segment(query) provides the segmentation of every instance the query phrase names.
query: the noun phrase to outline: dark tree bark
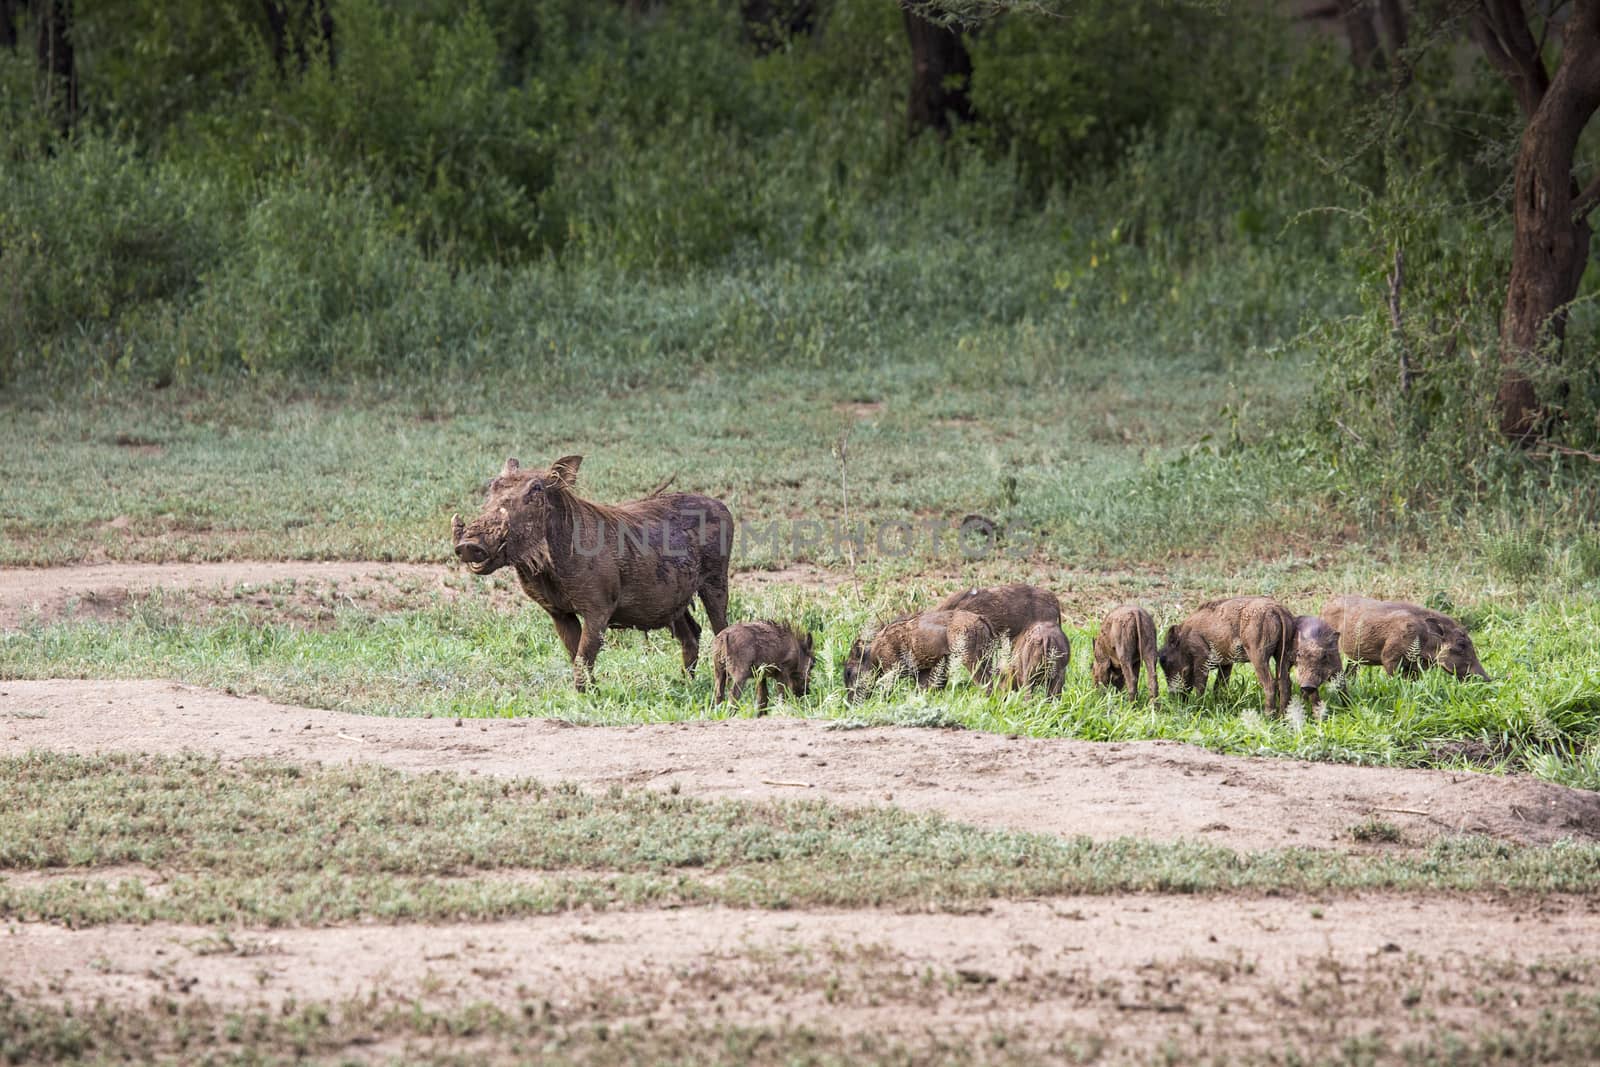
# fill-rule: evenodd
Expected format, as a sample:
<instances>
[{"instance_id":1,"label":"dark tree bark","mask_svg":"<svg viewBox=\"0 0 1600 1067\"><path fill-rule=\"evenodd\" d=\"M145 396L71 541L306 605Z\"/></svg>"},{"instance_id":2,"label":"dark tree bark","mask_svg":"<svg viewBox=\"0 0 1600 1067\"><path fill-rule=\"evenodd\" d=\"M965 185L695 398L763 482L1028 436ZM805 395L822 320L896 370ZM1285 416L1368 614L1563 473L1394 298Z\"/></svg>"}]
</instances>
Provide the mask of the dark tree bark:
<instances>
[{"instance_id":1,"label":"dark tree bark","mask_svg":"<svg viewBox=\"0 0 1600 1067\"><path fill-rule=\"evenodd\" d=\"M1564 24L1561 62L1554 76L1548 74L1519 0L1484 0L1475 17L1474 34L1490 60L1510 82L1527 122L1520 143L1515 166L1512 266L1501 323L1501 379L1496 397L1501 431L1510 438L1528 444L1543 433L1549 416L1539 401L1529 371L1539 360L1558 355L1567 322L1567 308L1576 295L1587 264L1592 232L1587 218L1600 198L1600 176L1580 191L1573 170L1578 139L1600 105L1600 0L1576 0Z\"/></svg>"},{"instance_id":2,"label":"dark tree bark","mask_svg":"<svg viewBox=\"0 0 1600 1067\"><path fill-rule=\"evenodd\" d=\"M1401 0L1377 0L1378 20L1385 38L1394 82L1397 88L1403 88L1410 83L1411 71L1405 51L1408 44L1408 27L1406 14Z\"/></svg>"},{"instance_id":3,"label":"dark tree bark","mask_svg":"<svg viewBox=\"0 0 1600 1067\"><path fill-rule=\"evenodd\" d=\"M908 123L911 134L915 135L926 129L933 129L941 136L947 136L954 122L968 122L974 117L968 90L972 72L971 60L959 30L934 24L909 10L902 9L913 58L913 74L908 107Z\"/></svg>"},{"instance_id":4,"label":"dark tree bark","mask_svg":"<svg viewBox=\"0 0 1600 1067\"><path fill-rule=\"evenodd\" d=\"M72 37L72 0L40 0L36 8L37 58L41 87L40 95L45 107L64 136L70 133L79 112L78 83Z\"/></svg>"},{"instance_id":5,"label":"dark tree bark","mask_svg":"<svg viewBox=\"0 0 1600 1067\"><path fill-rule=\"evenodd\" d=\"M334 62L334 23L329 0L303 0L298 13L291 8L289 0L263 0L274 62L280 73L284 70L287 59L292 54L303 72L308 66L310 59L310 42L313 34L320 38L326 50L330 67Z\"/></svg>"},{"instance_id":6,"label":"dark tree bark","mask_svg":"<svg viewBox=\"0 0 1600 1067\"><path fill-rule=\"evenodd\" d=\"M1338 5L1340 18L1345 30L1350 50L1351 63L1359 69L1370 69L1382 65L1383 57L1373 20L1371 8L1362 0L1339 0Z\"/></svg>"},{"instance_id":7,"label":"dark tree bark","mask_svg":"<svg viewBox=\"0 0 1600 1067\"><path fill-rule=\"evenodd\" d=\"M16 24L17 0L0 0L0 46L12 51L16 50L18 39Z\"/></svg>"},{"instance_id":8,"label":"dark tree bark","mask_svg":"<svg viewBox=\"0 0 1600 1067\"><path fill-rule=\"evenodd\" d=\"M771 53L792 38L811 35L815 27L816 15L816 0L741 0L740 7L745 39L761 54Z\"/></svg>"},{"instance_id":9,"label":"dark tree bark","mask_svg":"<svg viewBox=\"0 0 1600 1067\"><path fill-rule=\"evenodd\" d=\"M1408 42L1408 22L1402 0L1337 0L1335 7L1346 33L1352 64L1359 69L1379 71L1390 70L1395 87L1402 88L1410 82L1410 70L1404 52ZM1314 9L1310 14L1314 16L1325 14L1323 9Z\"/></svg>"}]
</instances>

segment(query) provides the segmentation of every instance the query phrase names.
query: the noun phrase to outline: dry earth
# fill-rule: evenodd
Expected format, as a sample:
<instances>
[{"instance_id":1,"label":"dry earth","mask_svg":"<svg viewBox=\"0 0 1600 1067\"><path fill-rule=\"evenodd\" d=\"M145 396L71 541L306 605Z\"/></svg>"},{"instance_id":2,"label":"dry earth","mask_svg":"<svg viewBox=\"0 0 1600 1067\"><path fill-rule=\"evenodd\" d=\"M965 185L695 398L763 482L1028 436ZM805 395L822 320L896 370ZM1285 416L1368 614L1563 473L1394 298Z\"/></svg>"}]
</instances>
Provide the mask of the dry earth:
<instances>
[{"instance_id":1,"label":"dry earth","mask_svg":"<svg viewBox=\"0 0 1600 1067\"><path fill-rule=\"evenodd\" d=\"M362 926L312 930L219 930L167 925L70 930L41 924L14 924L0 938L0 988L79 1005L104 1000L138 1007L160 997L195 998L230 1010L378 996L448 1008L487 1000L507 1008L532 1001L559 1019L668 1022L697 1018L740 1024L810 1025L915 1038L929 1031L973 1035L1020 1028L1040 1042L1092 1035L1124 1054L1149 1049L1175 1035L1232 1049L1325 1046L1359 1036L1401 1041L1441 1030L1463 1035L1523 1022L1593 975L1600 916L1593 901L1545 901L1536 911L1511 903L1376 896L1328 900L1098 897L998 904L984 914L956 916L837 911L793 913L716 909L561 915L488 925Z\"/></svg>"},{"instance_id":2,"label":"dry earth","mask_svg":"<svg viewBox=\"0 0 1600 1067\"><path fill-rule=\"evenodd\" d=\"M574 727L556 721L386 718L290 706L162 681L0 681L0 753L17 754L36 748L83 753L196 751L227 759L266 758L295 762L373 762L409 771L440 770L667 789L707 798L820 797L848 804L885 804L940 812L972 824L1106 839L1127 836L1167 841L1196 836L1242 849L1302 844L1356 847L1347 830L1373 812L1401 827L1412 845L1446 833L1484 833L1511 841L1541 843L1564 837L1600 840L1600 795L1525 778L1223 756L1173 741L1102 743L909 728L832 729L824 722L776 717L610 727Z\"/></svg>"}]
</instances>

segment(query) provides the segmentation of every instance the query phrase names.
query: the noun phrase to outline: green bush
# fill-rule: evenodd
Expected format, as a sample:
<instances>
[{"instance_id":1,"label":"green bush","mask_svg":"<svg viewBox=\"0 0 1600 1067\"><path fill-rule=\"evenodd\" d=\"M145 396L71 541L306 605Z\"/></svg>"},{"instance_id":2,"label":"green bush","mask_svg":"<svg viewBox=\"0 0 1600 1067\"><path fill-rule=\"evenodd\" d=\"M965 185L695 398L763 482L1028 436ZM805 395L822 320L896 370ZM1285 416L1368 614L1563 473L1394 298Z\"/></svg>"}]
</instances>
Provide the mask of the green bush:
<instances>
[{"instance_id":1,"label":"green bush","mask_svg":"<svg viewBox=\"0 0 1600 1067\"><path fill-rule=\"evenodd\" d=\"M206 272L225 256L226 195L211 181L171 165L141 159L131 148L90 135L57 155L20 162L12 167L6 197L0 203L0 303L0 352L10 365L0 367L8 376L64 358L59 341L73 334L99 335L128 316L175 301L199 287ZM118 344L103 347L96 363L113 365L120 359Z\"/></svg>"}]
</instances>

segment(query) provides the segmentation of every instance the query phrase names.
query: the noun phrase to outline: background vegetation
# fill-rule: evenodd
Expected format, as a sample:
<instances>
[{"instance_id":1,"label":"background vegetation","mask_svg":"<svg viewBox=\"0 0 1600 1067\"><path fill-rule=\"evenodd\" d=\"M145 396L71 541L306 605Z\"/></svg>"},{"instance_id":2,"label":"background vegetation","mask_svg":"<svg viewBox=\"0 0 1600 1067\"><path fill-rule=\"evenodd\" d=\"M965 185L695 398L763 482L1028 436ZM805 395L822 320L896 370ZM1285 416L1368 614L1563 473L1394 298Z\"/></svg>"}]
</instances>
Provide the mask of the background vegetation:
<instances>
[{"instance_id":1,"label":"background vegetation","mask_svg":"<svg viewBox=\"0 0 1600 1067\"><path fill-rule=\"evenodd\" d=\"M1087 360L1156 394L1220 375L1282 383L1269 408L1223 407L1197 464L1150 473L1169 492L1227 477L1257 483L1256 503L1318 495L1368 530L1415 531L1488 508L1563 534L1593 520L1598 492L1589 459L1504 448L1492 427L1495 316L1507 266L1509 154L1516 131L1513 103L1491 69L1447 44L1420 51L1405 94L1389 94L1348 61L1342 41L1270 9L1162 2L1076 6L1059 18L1011 14L971 34L973 121L946 139L908 136L903 116L910 62L900 10L886 0L828 0L817 5L811 31L754 42L733 0L618 5L558 0L388 4L340 0L331 45L303 18L275 57L261 3L115 1L81 7L74 21L83 114L65 142L57 135L27 48L0 52L0 160L8 192L0 214L0 374L11 406L141 400L176 384L206 393L346 388L431 395L470 377L484 405L517 390L625 393L654 385L709 392L755 371L793 375L802 395L864 368L971 385L1071 390ZM1600 384L1586 360L1565 395L1569 446L1592 444ZM1407 263L1405 331L1391 328L1384 277L1401 246ZM1589 285L1576 312L1571 349L1592 349ZM1418 388L1397 390L1396 345L1411 352Z\"/></svg>"}]
</instances>

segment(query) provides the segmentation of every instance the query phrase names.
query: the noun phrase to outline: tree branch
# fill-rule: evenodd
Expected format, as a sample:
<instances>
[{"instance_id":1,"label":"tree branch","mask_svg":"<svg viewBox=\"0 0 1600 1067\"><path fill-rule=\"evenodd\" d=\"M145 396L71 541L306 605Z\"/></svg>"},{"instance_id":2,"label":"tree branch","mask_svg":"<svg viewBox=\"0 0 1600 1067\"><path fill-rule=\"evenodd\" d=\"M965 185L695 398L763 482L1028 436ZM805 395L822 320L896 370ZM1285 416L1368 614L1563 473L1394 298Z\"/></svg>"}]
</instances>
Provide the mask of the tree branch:
<instances>
[{"instance_id":1,"label":"tree branch","mask_svg":"<svg viewBox=\"0 0 1600 1067\"><path fill-rule=\"evenodd\" d=\"M1540 458L1554 458L1558 455L1584 458L1594 462L1600 463L1600 454L1559 444L1540 437L1536 443L1543 451L1537 451L1531 454Z\"/></svg>"},{"instance_id":2,"label":"tree branch","mask_svg":"<svg viewBox=\"0 0 1600 1067\"><path fill-rule=\"evenodd\" d=\"M1583 221L1600 203L1600 174L1597 174L1576 196L1573 207L1573 221Z\"/></svg>"},{"instance_id":3,"label":"tree branch","mask_svg":"<svg viewBox=\"0 0 1600 1067\"><path fill-rule=\"evenodd\" d=\"M1483 0L1471 18L1472 34L1491 63L1496 66L1511 84L1525 118L1532 118L1549 86L1550 77L1520 0Z\"/></svg>"}]
</instances>

